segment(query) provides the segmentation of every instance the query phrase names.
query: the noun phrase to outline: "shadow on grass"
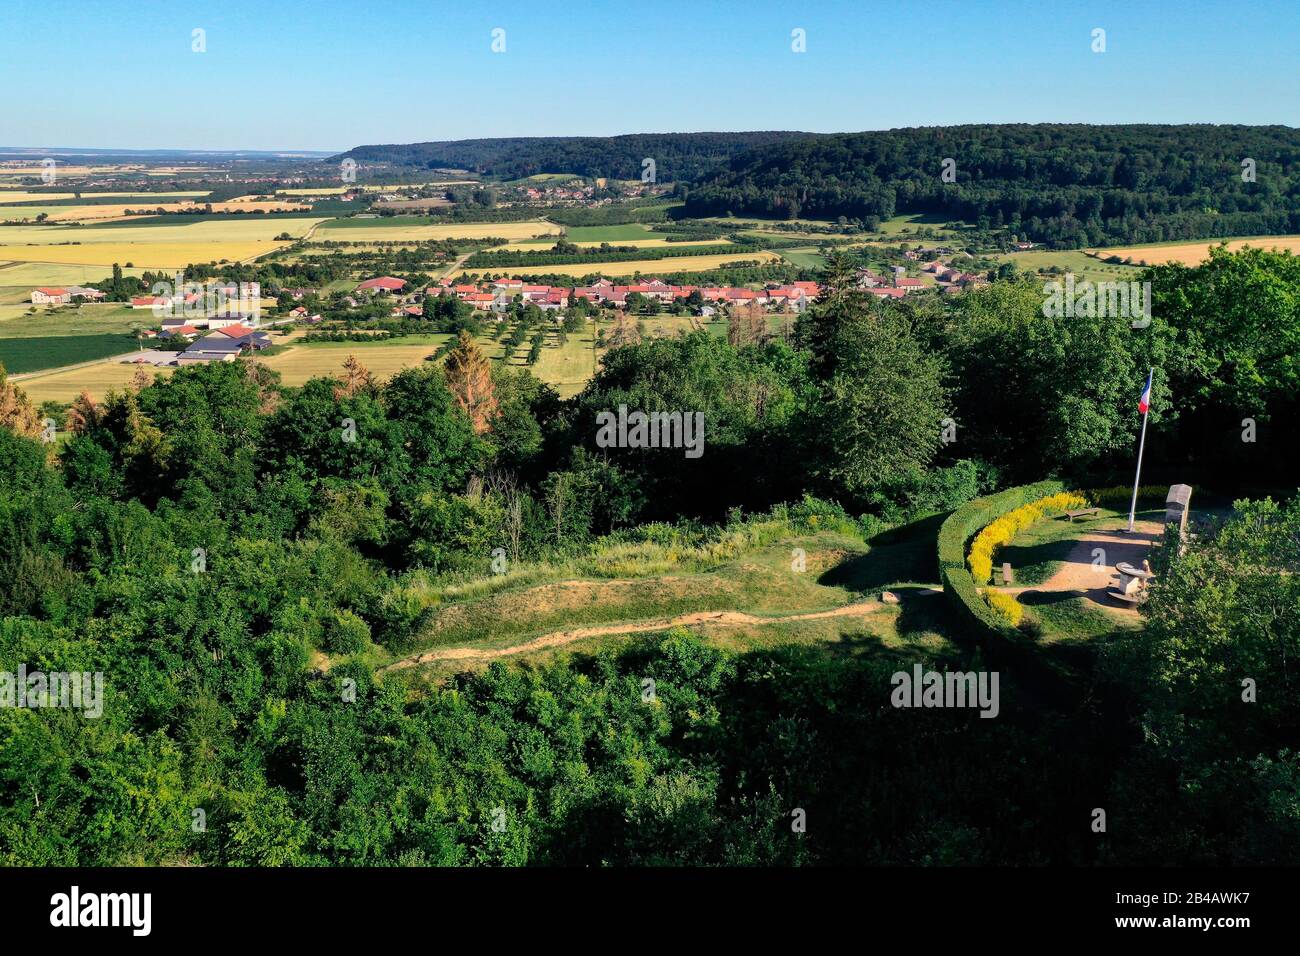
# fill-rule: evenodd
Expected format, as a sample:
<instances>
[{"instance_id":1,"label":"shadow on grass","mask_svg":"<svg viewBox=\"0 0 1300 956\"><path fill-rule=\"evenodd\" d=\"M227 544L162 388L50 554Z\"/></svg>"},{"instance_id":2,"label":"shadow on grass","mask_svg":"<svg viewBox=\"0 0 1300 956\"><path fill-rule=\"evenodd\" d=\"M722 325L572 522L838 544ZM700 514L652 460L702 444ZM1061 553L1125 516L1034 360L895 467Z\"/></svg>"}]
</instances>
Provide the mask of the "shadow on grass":
<instances>
[{"instance_id":1,"label":"shadow on grass","mask_svg":"<svg viewBox=\"0 0 1300 956\"><path fill-rule=\"evenodd\" d=\"M839 587L862 593L877 590L886 585L904 581L929 582L938 581L937 554L937 533L947 514L935 514L882 533L870 540L868 552L847 559L824 572L817 581L820 585Z\"/></svg>"},{"instance_id":2,"label":"shadow on grass","mask_svg":"<svg viewBox=\"0 0 1300 956\"><path fill-rule=\"evenodd\" d=\"M879 635L864 631L844 633L838 640L826 646L824 651L830 656L837 659L855 658L861 660L871 659L906 660L907 662L932 660L934 656L932 652L920 646L888 646Z\"/></svg>"},{"instance_id":3,"label":"shadow on grass","mask_svg":"<svg viewBox=\"0 0 1300 956\"><path fill-rule=\"evenodd\" d=\"M1029 545L1008 545L998 550L997 557L998 568L1004 562L1009 562L1013 570L1014 583L1023 586L1032 586L1045 582L1056 569L1056 565L1067 560L1077 541L1073 538L1063 538L1058 540Z\"/></svg>"}]
</instances>

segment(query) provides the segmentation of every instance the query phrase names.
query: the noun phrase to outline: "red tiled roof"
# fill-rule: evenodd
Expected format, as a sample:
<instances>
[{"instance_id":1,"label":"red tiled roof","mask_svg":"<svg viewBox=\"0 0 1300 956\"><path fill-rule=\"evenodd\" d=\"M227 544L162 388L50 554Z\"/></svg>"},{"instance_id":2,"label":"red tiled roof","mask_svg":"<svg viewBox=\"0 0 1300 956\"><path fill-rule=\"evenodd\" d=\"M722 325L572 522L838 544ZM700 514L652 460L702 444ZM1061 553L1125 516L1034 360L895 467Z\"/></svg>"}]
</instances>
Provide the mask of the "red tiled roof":
<instances>
[{"instance_id":1,"label":"red tiled roof","mask_svg":"<svg viewBox=\"0 0 1300 956\"><path fill-rule=\"evenodd\" d=\"M61 296L67 293L67 290L63 288L39 287L35 291L40 292L48 296Z\"/></svg>"},{"instance_id":2,"label":"red tiled roof","mask_svg":"<svg viewBox=\"0 0 1300 956\"><path fill-rule=\"evenodd\" d=\"M380 277L366 280L359 284L358 289L382 289L393 290L403 288L406 284L404 280L399 279L392 277Z\"/></svg>"}]
</instances>

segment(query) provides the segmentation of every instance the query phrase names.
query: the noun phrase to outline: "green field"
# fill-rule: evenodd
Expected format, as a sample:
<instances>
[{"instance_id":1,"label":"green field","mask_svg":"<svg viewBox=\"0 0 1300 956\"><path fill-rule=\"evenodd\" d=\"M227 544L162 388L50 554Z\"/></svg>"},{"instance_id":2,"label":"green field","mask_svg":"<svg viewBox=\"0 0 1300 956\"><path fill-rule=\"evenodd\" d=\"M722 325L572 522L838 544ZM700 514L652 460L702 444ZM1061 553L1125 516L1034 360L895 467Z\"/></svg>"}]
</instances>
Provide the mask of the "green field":
<instances>
[{"instance_id":1,"label":"green field","mask_svg":"<svg viewBox=\"0 0 1300 956\"><path fill-rule=\"evenodd\" d=\"M322 224L322 229L330 231L356 229L389 228L396 230L403 227L426 226L433 224L445 224L445 220L433 219L427 216L405 215L394 215L396 216L353 217L334 219Z\"/></svg>"},{"instance_id":2,"label":"green field","mask_svg":"<svg viewBox=\"0 0 1300 956\"><path fill-rule=\"evenodd\" d=\"M33 314L24 289L0 288L0 360L9 372L16 374L46 370L111 357L140 347L133 330L154 325L155 321L151 313L115 303L57 307L38 306Z\"/></svg>"},{"instance_id":3,"label":"green field","mask_svg":"<svg viewBox=\"0 0 1300 956\"><path fill-rule=\"evenodd\" d=\"M1095 281L1115 281L1136 279L1142 270L1138 267L1107 263L1088 255L1083 250L1063 250L1047 251L1032 250L992 256L988 258L1014 263L1019 270L1030 272L1048 269L1054 266L1064 271L1073 273L1077 277Z\"/></svg>"},{"instance_id":4,"label":"green field","mask_svg":"<svg viewBox=\"0 0 1300 956\"><path fill-rule=\"evenodd\" d=\"M541 173L518 179L506 181L510 185L537 184L541 183L553 185L563 182L582 179L579 175L568 173Z\"/></svg>"},{"instance_id":5,"label":"green field","mask_svg":"<svg viewBox=\"0 0 1300 956\"><path fill-rule=\"evenodd\" d=\"M780 249L779 255L797 267L810 269L820 269L825 267L826 261L824 256L818 250L811 248L807 249Z\"/></svg>"},{"instance_id":6,"label":"green field","mask_svg":"<svg viewBox=\"0 0 1300 956\"><path fill-rule=\"evenodd\" d=\"M605 242L616 243L621 240L628 240L666 238L667 234L651 232L646 226L636 224L622 224L606 226L566 227L565 235L572 242Z\"/></svg>"},{"instance_id":7,"label":"green field","mask_svg":"<svg viewBox=\"0 0 1300 956\"><path fill-rule=\"evenodd\" d=\"M94 335L66 335L0 339L0 361L9 373L19 374L101 359L131 351L137 344L133 336L118 334L98 334Z\"/></svg>"},{"instance_id":8,"label":"green field","mask_svg":"<svg viewBox=\"0 0 1300 956\"><path fill-rule=\"evenodd\" d=\"M0 295L0 339L35 338L131 333L137 328L153 327L158 323L151 311L130 309L129 305L114 303L56 307L37 306L34 313L28 313L32 306L25 301L17 305L9 305L6 297Z\"/></svg>"},{"instance_id":9,"label":"green field","mask_svg":"<svg viewBox=\"0 0 1300 956\"><path fill-rule=\"evenodd\" d=\"M942 235L960 235L956 231L943 228L951 219L943 216L923 214L911 214L891 218L882 222L879 229L880 233L889 236L922 228L929 228Z\"/></svg>"},{"instance_id":10,"label":"green field","mask_svg":"<svg viewBox=\"0 0 1300 956\"><path fill-rule=\"evenodd\" d=\"M82 285L111 278L112 271L111 266L30 262L15 262L0 265L0 302L10 302L9 290L21 290L23 299L27 300L32 288L39 286ZM123 268L124 275L139 277L145 270L138 268Z\"/></svg>"}]
</instances>

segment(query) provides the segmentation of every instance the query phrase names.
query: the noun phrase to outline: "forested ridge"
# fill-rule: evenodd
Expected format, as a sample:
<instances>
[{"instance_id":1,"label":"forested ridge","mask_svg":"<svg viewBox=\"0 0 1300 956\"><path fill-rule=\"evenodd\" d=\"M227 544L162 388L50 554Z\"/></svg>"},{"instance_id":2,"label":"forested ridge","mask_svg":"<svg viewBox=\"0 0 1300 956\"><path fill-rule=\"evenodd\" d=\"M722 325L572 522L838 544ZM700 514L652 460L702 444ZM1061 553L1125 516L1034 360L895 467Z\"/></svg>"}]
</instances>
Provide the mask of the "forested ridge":
<instances>
[{"instance_id":1,"label":"forested ridge","mask_svg":"<svg viewBox=\"0 0 1300 956\"><path fill-rule=\"evenodd\" d=\"M783 218L882 218L919 212L1004 228L1029 239L1061 247L1300 232L1300 130L1282 126L1014 124L919 128L845 134L773 144L733 157L724 167L685 188L686 212L695 216L733 214ZM1253 181L1243 181L1243 161L1254 160ZM952 183L941 178L946 158L954 161Z\"/></svg>"},{"instance_id":2,"label":"forested ridge","mask_svg":"<svg viewBox=\"0 0 1300 956\"><path fill-rule=\"evenodd\" d=\"M330 161L335 162L346 156L361 162L385 162L403 166L462 169L502 179L516 179L538 174L551 173L638 180L643 174L643 159L654 159L657 181L690 180L703 174L719 162L755 147L815 135L797 132L773 131L769 132L632 134L606 137L522 137L478 139L398 145L370 145L357 147Z\"/></svg>"}]
</instances>

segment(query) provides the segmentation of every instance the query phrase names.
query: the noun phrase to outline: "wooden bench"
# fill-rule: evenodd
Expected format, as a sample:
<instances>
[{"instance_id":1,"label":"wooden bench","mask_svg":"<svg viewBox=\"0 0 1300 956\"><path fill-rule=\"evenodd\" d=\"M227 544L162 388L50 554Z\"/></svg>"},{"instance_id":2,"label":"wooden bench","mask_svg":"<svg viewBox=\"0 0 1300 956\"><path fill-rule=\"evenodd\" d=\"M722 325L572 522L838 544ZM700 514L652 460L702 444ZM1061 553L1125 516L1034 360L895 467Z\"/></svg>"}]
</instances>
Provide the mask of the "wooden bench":
<instances>
[{"instance_id":1,"label":"wooden bench","mask_svg":"<svg viewBox=\"0 0 1300 956\"><path fill-rule=\"evenodd\" d=\"M1064 515L1071 523L1077 518L1089 516L1095 517L1099 516L1100 510L1099 506L1098 507L1088 508L1071 510L1067 510Z\"/></svg>"}]
</instances>

